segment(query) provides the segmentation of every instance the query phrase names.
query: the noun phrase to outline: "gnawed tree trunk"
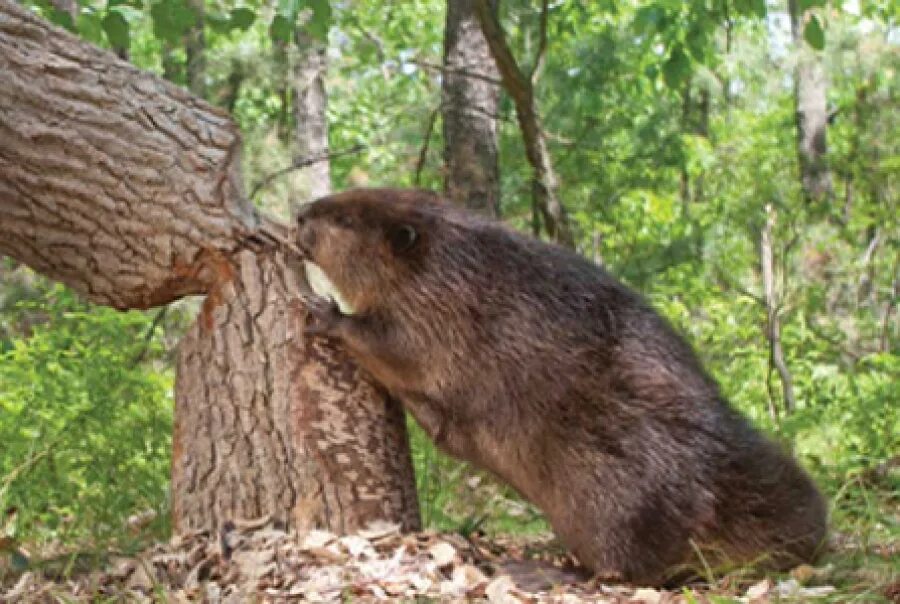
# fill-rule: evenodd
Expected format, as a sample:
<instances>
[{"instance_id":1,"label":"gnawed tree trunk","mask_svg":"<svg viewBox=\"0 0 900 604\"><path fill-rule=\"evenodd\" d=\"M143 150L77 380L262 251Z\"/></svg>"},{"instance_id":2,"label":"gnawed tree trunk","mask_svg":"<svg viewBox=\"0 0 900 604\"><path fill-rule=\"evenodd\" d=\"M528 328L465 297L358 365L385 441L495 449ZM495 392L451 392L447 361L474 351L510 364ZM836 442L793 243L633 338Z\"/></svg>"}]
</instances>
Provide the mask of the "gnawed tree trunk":
<instances>
[{"instance_id":1,"label":"gnawed tree trunk","mask_svg":"<svg viewBox=\"0 0 900 604\"><path fill-rule=\"evenodd\" d=\"M398 522L411 529L418 525L414 484L402 409L366 380L341 352L301 334L305 314L292 269L270 241L287 236L286 229L260 216L244 197L239 171L240 138L229 117L175 86L140 71L50 25L10 0L0 0L0 227L0 251L75 289L94 302L121 309L154 307L190 294L207 294L202 314L182 344L177 382L172 495L175 527L218 529L227 520L271 515L289 524L351 530L378 518Z\"/></svg>"},{"instance_id":2,"label":"gnawed tree trunk","mask_svg":"<svg viewBox=\"0 0 900 604\"><path fill-rule=\"evenodd\" d=\"M454 202L494 217L500 217L500 192L497 137L497 118L500 87L489 80L499 80L499 73L481 29L472 0L448 0L444 44L444 71L442 79L442 107L445 150L444 157L446 170L445 187L449 198ZM477 74L485 78L472 77L468 74Z\"/></svg>"},{"instance_id":3,"label":"gnawed tree trunk","mask_svg":"<svg viewBox=\"0 0 900 604\"><path fill-rule=\"evenodd\" d=\"M828 120L827 97L827 81L824 66L820 56L806 44L803 38L804 27L809 17L808 11L801 11L797 0L789 0L788 4L791 23L792 36L795 49L798 54L798 61L795 71L795 89L797 148L800 170L800 177L804 195L808 201L821 201L829 197L832 192L831 174L827 164L827 130Z\"/></svg>"},{"instance_id":4,"label":"gnawed tree trunk","mask_svg":"<svg viewBox=\"0 0 900 604\"><path fill-rule=\"evenodd\" d=\"M177 412L174 438L173 491L196 494L176 500L174 514L182 530L222 524L224 520L273 514L288 524L301 527L325 526L339 532L357 528L376 518L394 518L408 527L417 526L415 491L407 488L412 481L402 409L363 379L355 365L322 341L302 338L306 312L296 295L295 273L280 254L243 251L235 255L235 274L215 295L221 299L209 315L203 315L181 342L176 386Z\"/></svg>"}]
</instances>

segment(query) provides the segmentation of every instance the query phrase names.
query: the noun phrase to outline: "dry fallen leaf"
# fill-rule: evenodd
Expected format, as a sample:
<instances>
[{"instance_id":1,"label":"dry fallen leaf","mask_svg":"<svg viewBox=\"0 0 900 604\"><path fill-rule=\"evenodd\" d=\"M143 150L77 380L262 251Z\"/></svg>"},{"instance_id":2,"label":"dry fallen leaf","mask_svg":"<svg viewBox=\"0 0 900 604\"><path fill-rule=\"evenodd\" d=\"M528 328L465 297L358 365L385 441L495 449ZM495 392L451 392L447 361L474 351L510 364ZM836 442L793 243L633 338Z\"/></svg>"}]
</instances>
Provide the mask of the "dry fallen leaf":
<instances>
[{"instance_id":1,"label":"dry fallen leaf","mask_svg":"<svg viewBox=\"0 0 900 604\"><path fill-rule=\"evenodd\" d=\"M765 579L753 585L747 590L746 595L749 599L753 600L765 597L770 593L773 585L770 579Z\"/></svg>"},{"instance_id":2,"label":"dry fallen leaf","mask_svg":"<svg viewBox=\"0 0 900 604\"><path fill-rule=\"evenodd\" d=\"M660 604L663 595L657 590L649 588L640 588L635 590L630 599L631 602L639 602L645 604Z\"/></svg>"},{"instance_id":3,"label":"dry fallen leaf","mask_svg":"<svg viewBox=\"0 0 900 604\"><path fill-rule=\"evenodd\" d=\"M456 556L456 549L450 544L443 541L439 541L431 546L428 551L438 568L444 567L452 563Z\"/></svg>"},{"instance_id":4,"label":"dry fallen leaf","mask_svg":"<svg viewBox=\"0 0 900 604\"><path fill-rule=\"evenodd\" d=\"M510 577L506 575L502 575L489 582L485 588L485 594L489 602L497 604L519 604L521 601L509 592L515 589L515 584Z\"/></svg>"}]
</instances>

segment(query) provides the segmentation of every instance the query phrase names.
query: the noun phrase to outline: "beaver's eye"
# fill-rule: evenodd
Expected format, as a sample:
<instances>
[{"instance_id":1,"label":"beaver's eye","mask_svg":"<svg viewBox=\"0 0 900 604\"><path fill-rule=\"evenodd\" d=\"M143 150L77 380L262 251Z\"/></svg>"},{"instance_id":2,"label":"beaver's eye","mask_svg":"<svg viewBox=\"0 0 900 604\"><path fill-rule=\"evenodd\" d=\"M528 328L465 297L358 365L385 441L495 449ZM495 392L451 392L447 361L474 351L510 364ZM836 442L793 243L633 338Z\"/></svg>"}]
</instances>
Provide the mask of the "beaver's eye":
<instances>
[{"instance_id":1,"label":"beaver's eye","mask_svg":"<svg viewBox=\"0 0 900 604\"><path fill-rule=\"evenodd\" d=\"M335 223L339 226L345 228L350 228L354 225L354 221L352 217L348 215L338 215L335 219Z\"/></svg>"},{"instance_id":2,"label":"beaver's eye","mask_svg":"<svg viewBox=\"0 0 900 604\"><path fill-rule=\"evenodd\" d=\"M391 227L388 231L388 238L394 251L400 253L410 250L415 244L418 238L418 232L410 225L404 224Z\"/></svg>"}]
</instances>

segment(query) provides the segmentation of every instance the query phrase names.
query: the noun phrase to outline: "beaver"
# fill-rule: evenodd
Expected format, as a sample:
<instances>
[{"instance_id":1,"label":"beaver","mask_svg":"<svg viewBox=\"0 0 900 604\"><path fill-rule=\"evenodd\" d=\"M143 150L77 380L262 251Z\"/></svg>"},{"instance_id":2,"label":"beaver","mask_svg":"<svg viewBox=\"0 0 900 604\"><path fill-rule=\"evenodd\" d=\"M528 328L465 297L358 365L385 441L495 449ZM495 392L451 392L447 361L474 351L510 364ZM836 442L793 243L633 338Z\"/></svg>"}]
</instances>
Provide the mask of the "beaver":
<instances>
[{"instance_id":1,"label":"beaver","mask_svg":"<svg viewBox=\"0 0 900 604\"><path fill-rule=\"evenodd\" d=\"M749 563L765 558L781 569L813 558L826 533L826 506L814 483L793 459L755 429L726 402L686 341L640 296L597 265L571 251L522 234L421 191L376 189L344 192L312 202L297 218L295 242L306 259L311 285L321 297L313 298L308 333L337 339L357 362L401 402L441 448L497 475L542 510L558 537L587 569L606 579L651 584L667 582L685 564Z\"/></svg>"}]
</instances>

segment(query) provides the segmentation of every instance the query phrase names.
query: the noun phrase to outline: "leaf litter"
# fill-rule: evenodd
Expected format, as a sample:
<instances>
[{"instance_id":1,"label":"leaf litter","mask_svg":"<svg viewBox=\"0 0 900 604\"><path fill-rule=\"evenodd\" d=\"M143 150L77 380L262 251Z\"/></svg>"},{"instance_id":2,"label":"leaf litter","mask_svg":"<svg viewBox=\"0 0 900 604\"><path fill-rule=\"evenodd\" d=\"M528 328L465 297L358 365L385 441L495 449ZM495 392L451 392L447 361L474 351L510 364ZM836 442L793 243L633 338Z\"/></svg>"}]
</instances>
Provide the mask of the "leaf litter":
<instances>
[{"instance_id":1,"label":"leaf litter","mask_svg":"<svg viewBox=\"0 0 900 604\"><path fill-rule=\"evenodd\" d=\"M581 574L572 560L548 539L494 538L425 532L403 535L396 524L376 523L353 535L339 536L327 531L287 532L266 519L227 524L220 534L198 531L175 536L167 543L157 544L136 555L111 557L103 568L63 578L44 577L37 569L22 573L9 582L0 582L0 602L89 602L100 601L155 602L205 602L227 604L246 602L376 602L380 601L483 602L498 604L543 603L631 603L664 604L711 601L701 592L676 591L600 583ZM833 587L803 587L795 577L777 583L767 579L728 593L735 601L755 604L792 598L811 598L829 595Z\"/></svg>"}]
</instances>

